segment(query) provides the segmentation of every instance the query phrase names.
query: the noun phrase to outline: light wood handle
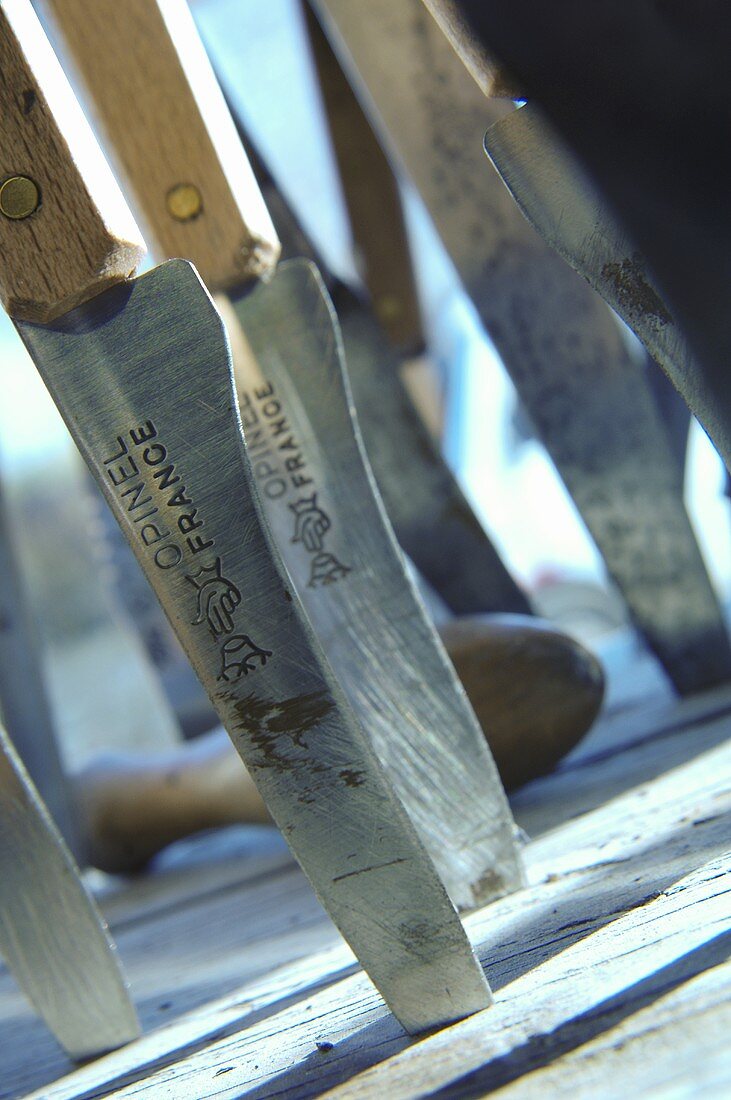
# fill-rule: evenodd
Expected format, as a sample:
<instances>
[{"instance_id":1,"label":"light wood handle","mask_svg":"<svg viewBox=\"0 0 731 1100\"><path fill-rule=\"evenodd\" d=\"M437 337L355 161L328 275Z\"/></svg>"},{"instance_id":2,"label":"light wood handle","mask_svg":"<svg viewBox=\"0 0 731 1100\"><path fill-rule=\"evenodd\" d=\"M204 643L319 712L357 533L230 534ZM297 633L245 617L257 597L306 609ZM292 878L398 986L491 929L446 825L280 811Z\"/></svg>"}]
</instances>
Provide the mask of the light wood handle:
<instances>
[{"instance_id":1,"label":"light wood handle","mask_svg":"<svg viewBox=\"0 0 731 1100\"><path fill-rule=\"evenodd\" d=\"M520 99L524 97L516 82L506 70L487 52L481 42L477 40L468 24L463 17L458 4L455 0L422 0L425 4L471 75L486 96L498 98Z\"/></svg>"},{"instance_id":2,"label":"light wood handle","mask_svg":"<svg viewBox=\"0 0 731 1100\"><path fill-rule=\"evenodd\" d=\"M89 98L89 108L125 181L149 243L160 259L179 257L192 260L212 294L225 290L251 277L266 276L275 267L280 245L185 0L47 0L46 6L54 16Z\"/></svg>"},{"instance_id":3,"label":"light wood handle","mask_svg":"<svg viewBox=\"0 0 731 1100\"><path fill-rule=\"evenodd\" d=\"M348 214L361 276L367 287L377 316L394 345L407 355L413 355L422 350L425 344L421 313L399 186L391 165L317 18L306 1L301 0L307 31Z\"/></svg>"},{"instance_id":4,"label":"light wood handle","mask_svg":"<svg viewBox=\"0 0 731 1100\"><path fill-rule=\"evenodd\" d=\"M4 0L0 8L0 296L7 311L17 319L47 322L114 283L132 275L145 250L138 230L28 0Z\"/></svg>"},{"instance_id":5,"label":"light wood handle","mask_svg":"<svg viewBox=\"0 0 731 1100\"><path fill-rule=\"evenodd\" d=\"M458 619L440 627L442 639L486 735L502 778L508 790L550 770L583 736L595 720L603 699L604 681L600 664L581 645L544 622L522 616L482 616ZM85 828L90 862L104 870L122 872L138 870L166 845L204 829L239 823L263 823L269 820L263 803L224 730L218 730L157 756L109 757L96 760L76 780L78 810Z\"/></svg>"},{"instance_id":6,"label":"light wood handle","mask_svg":"<svg viewBox=\"0 0 731 1100\"><path fill-rule=\"evenodd\" d=\"M271 823L264 803L225 730L218 728L194 740L156 754L107 754L94 759L74 780L77 812L85 835L87 860L93 865L111 873L138 871L167 845L201 831L239 823Z\"/></svg>"}]
</instances>

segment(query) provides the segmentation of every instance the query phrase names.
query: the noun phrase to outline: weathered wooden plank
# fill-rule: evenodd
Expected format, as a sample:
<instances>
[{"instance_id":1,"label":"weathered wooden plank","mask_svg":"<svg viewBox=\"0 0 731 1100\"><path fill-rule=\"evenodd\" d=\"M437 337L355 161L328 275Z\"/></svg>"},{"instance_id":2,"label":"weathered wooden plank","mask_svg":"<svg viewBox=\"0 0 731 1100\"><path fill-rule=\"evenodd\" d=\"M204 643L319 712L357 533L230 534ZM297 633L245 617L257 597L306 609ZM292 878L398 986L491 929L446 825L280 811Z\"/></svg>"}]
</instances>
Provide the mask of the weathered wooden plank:
<instances>
[{"instance_id":1,"label":"weathered wooden plank","mask_svg":"<svg viewBox=\"0 0 731 1100\"><path fill-rule=\"evenodd\" d=\"M489 960L498 993L496 1006L481 1015L411 1046L361 971L341 980L350 959L344 947L279 974L281 1001L274 994L264 1007L260 1001L262 983L239 989L227 1006L218 1006L225 1034L215 1031L206 1007L189 1014L179 1033L163 1032L108 1058L73 1073L53 1087L54 1100L92 1095L193 1097L306 1096L350 1081L354 1094L415 1095L428 1079L432 1088L446 1088L467 1073L481 1072L488 1056L516 1069L521 1058L546 1049L558 1058L564 1051L557 1039L571 1034L570 1050L612 1031L616 1013L650 1010L666 993L668 974L676 986L717 963L731 920L725 859L731 798L726 780L731 764L731 744L722 744L665 773L658 764L656 777L541 835L527 849L531 887L473 915L466 924L483 960ZM145 922L149 968L163 929L173 944L185 920ZM221 910L212 923L212 939L223 943L215 970L225 969L232 942ZM242 932L246 922L238 919L242 898L233 893L228 920ZM202 903L190 925L206 928L210 921ZM235 1003L259 1005L253 1015L235 1017ZM661 761L667 745L665 737L649 743ZM212 966L213 948L196 959L198 966ZM167 965L181 964L181 952L171 952ZM157 1043L158 1058L151 1067L148 1051ZM286 908L283 895L268 902ZM624 754L627 770L632 773L630 754ZM123 959L126 941L118 936ZM605 1018L605 1006L617 1002ZM595 767L607 768L606 756Z\"/></svg>"},{"instance_id":2,"label":"weathered wooden plank","mask_svg":"<svg viewBox=\"0 0 731 1100\"><path fill-rule=\"evenodd\" d=\"M628 1002L621 996L617 1007L609 1006L606 1015L613 1009L620 1020L593 1040L571 1049L577 1029L566 1028L564 1047L558 1060L528 1073L500 1089L496 1095L507 1098L520 1096L520 1100L559 1100L565 1096L590 1095L593 1100L616 1100L618 1072L624 1081L631 1080L631 1092L638 1096L659 1095L678 1097L721 1096L731 1087L731 1053L728 1042L731 1013L729 990L731 986L731 964L713 965L719 945L712 941L708 946L689 953L673 971L664 969L667 987L647 986ZM685 981L685 976L707 962L713 968ZM459 1094L464 1100L472 1094L464 1082ZM601 1024L606 1017L604 1013L595 1015L596 1025ZM621 1019L628 1007L630 1015Z\"/></svg>"},{"instance_id":3,"label":"weathered wooden plank","mask_svg":"<svg viewBox=\"0 0 731 1100\"><path fill-rule=\"evenodd\" d=\"M512 805L516 821L532 838L582 815L642 782L648 783L727 739L731 725L731 710L725 705L721 710L699 715L695 721L682 724L669 723L666 731L641 733L597 750L594 754L578 757L556 770L539 785L533 782L514 795Z\"/></svg>"},{"instance_id":4,"label":"weathered wooden plank","mask_svg":"<svg viewBox=\"0 0 731 1100\"><path fill-rule=\"evenodd\" d=\"M579 1046L586 1038L611 1026L614 1018L632 1014L636 1005L648 1004L692 976L727 960L731 936L731 885L728 875L730 852L681 880L651 902L632 911L517 980L496 1003L495 1008L414 1045L393 1058L333 1092L332 1096L355 1098L381 1094L397 1100L422 1093L427 1083L431 1095L449 1095L481 1096L493 1088L518 1080L539 1061L549 1062L561 1053L562 1045ZM636 1095L635 1083L627 1079L620 1065L613 1080L614 1095ZM728 1075L731 1056L727 1050L723 1073ZM687 907L694 906L694 921L688 922ZM581 1095L589 1095L581 1082L574 1080Z\"/></svg>"},{"instance_id":5,"label":"weathered wooden plank","mask_svg":"<svg viewBox=\"0 0 731 1100\"><path fill-rule=\"evenodd\" d=\"M170 891L165 875L156 876L160 904L154 905L154 895L146 897L139 916L124 905L112 920L117 946L144 1032L150 1034L188 1011L204 1008L211 1000L276 969L284 963L309 956L342 941L320 907L299 868L289 859L276 869L270 861L260 877L248 877L246 850L239 861L239 883L232 881L232 865L226 860L220 885L215 887L210 874L207 893ZM0 967L0 1064L5 1072L0 1085L0 1098L16 1097L73 1070L72 1064L29 1010L8 972ZM105 914L115 909L102 900L100 907ZM34 1051L32 1060L26 1056L30 1045Z\"/></svg>"},{"instance_id":6,"label":"weathered wooden plank","mask_svg":"<svg viewBox=\"0 0 731 1100\"><path fill-rule=\"evenodd\" d=\"M152 863L148 873L127 879L86 872L98 878L97 894L109 925L118 930L126 923L152 919L177 907L222 891L243 888L254 890L269 877L295 865L295 860L275 826L237 826L200 835L181 844L171 846Z\"/></svg>"}]
</instances>

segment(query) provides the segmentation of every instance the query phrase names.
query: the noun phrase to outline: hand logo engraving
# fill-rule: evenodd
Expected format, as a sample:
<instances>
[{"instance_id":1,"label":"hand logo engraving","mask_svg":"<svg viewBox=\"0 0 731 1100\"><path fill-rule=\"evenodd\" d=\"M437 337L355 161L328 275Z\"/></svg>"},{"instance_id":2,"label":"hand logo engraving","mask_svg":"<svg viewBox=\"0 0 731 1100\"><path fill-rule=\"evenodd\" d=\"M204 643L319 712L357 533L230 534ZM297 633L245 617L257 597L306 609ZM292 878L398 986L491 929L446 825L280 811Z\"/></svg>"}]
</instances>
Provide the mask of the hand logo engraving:
<instances>
[{"instance_id":1,"label":"hand logo engraving","mask_svg":"<svg viewBox=\"0 0 731 1100\"><path fill-rule=\"evenodd\" d=\"M328 516L317 504L317 491L309 497L303 498L288 506L295 515L295 532L292 538L293 543L302 542L306 549L313 553L323 549L323 537L330 528L331 522Z\"/></svg>"},{"instance_id":2,"label":"hand logo engraving","mask_svg":"<svg viewBox=\"0 0 731 1100\"><path fill-rule=\"evenodd\" d=\"M222 565L221 558L217 557L213 565L203 567L193 576L187 574L186 578L197 591L197 616L192 625L197 625L205 621L212 635L216 639L233 631L233 612L240 603L242 598L239 589L221 574Z\"/></svg>"}]
</instances>

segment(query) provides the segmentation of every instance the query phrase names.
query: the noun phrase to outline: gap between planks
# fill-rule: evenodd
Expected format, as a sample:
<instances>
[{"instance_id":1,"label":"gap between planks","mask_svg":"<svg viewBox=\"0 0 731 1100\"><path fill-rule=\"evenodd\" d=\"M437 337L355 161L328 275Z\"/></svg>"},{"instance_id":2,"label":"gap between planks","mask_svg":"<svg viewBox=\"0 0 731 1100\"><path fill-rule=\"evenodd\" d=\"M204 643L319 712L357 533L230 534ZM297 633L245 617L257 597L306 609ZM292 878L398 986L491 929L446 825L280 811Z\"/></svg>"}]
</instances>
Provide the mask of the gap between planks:
<instances>
[{"instance_id":1,"label":"gap between planks","mask_svg":"<svg viewBox=\"0 0 731 1100\"><path fill-rule=\"evenodd\" d=\"M354 963L345 945L283 967L254 984L72 1074L32 1096L66 1100L89 1100L93 1096L171 1098L309 1096L340 1086L338 1095L399 1097L455 1087L488 1090L493 1066L495 1083L506 1087L526 1073L560 1073L574 1050L607 1040L614 1062L612 1085L624 1091L634 1088L630 1069L625 1077L611 1042L617 1020L625 1028L651 1028L667 996L696 988L708 971L715 975L727 948L731 917L725 850L729 843L731 746L724 744L730 722L724 712L685 734L694 745L678 749L682 731L648 739L619 754L601 756L591 767L565 769L533 786L535 805L553 791L556 802L572 796L568 778L593 772L597 789L610 766L623 772L619 792L575 818L547 828L527 847L530 887L470 916L466 924L498 996L488 1011L417 1043L409 1043L361 971L343 979ZM727 1071L725 1062L716 1069L716 1081ZM727 971L718 987L729 991ZM537 1050L547 1067L536 1069ZM575 1078L572 1091L582 1093Z\"/></svg>"}]
</instances>

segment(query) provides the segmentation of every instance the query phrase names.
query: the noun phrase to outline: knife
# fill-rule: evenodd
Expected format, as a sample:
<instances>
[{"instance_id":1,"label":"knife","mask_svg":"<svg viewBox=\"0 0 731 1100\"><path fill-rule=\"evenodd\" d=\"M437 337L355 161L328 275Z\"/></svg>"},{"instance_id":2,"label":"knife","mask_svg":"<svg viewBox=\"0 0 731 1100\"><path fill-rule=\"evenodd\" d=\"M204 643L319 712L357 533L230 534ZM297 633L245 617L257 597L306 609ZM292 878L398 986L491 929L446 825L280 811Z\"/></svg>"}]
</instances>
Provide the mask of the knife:
<instances>
[{"instance_id":1,"label":"knife","mask_svg":"<svg viewBox=\"0 0 731 1100\"><path fill-rule=\"evenodd\" d=\"M393 347L406 353L423 344L420 313L398 183L388 160L324 33L306 1L302 3L307 29L360 266L378 319L390 334L387 342L360 295L340 280L328 280L342 330L350 381L369 459L400 544L429 583L456 615L503 611L530 614L529 600L512 578L414 407L400 376L407 363L401 362ZM267 194L267 202L287 256L287 242L297 233L286 224L293 220L282 197L275 210ZM397 303L396 315L389 327L387 316L389 303Z\"/></svg>"},{"instance_id":2,"label":"knife","mask_svg":"<svg viewBox=\"0 0 731 1100\"><path fill-rule=\"evenodd\" d=\"M422 0L440 27L482 91L485 96L515 99L523 99L523 93L515 80L486 48L485 44L473 31L461 8L459 0Z\"/></svg>"},{"instance_id":3,"label":"knife","mask_svg":"<svg viewBox=\"0 0 731 1100\"><path fill-rule=\"evenodd\" d=\"M682 494L689 419L683 392L688 400L694 388L689 380L699 377L699 369L643 257L590 180L589 175L535 105L522 105L520 113L513 109L486 132L485 150L520 208L537 231L600 294L642 342L656 363L665 370L665 377L650 367L648 378L679 466ZM423 0L485 95L506 95L506 91L495 78L495 62L485 49L484 41L471 24L475 12L466 12L457 0ZM513 83L512 99L526 99Z\"/></svg>"},{"instance_id":4,"label":"knife","mask_svg":"<svg viewBox=\"0 0 731 1100\"><path fill-rule=\"evenodd\" d=\"M604 679L600 663L583 646L535 618L497 615L458 618L443 627L455 666L484 727L492 729L491 746L503 781L509 791L552 770L558 761L579 742L595 720L602 702ZM237 824L263 823L269 821L265 806L223 729L217 728L185 744L179 744L158 753L104 754L72 779L93 865L114 874L140 871L163 847L202 830Z\"/></svg>"},{"instance_id":5,"label":"knife","mask_svg":"<svg viewBox=\"0 0 731 1100\"><path fill-rule=\"evenodd\" d=\"M314 14L305 0L299 0L298 6L303 19L335 161L350 228L356 269L367 290L374 312L392 344L405 356L419 354L425 345L420 305L398 181Z\"/></svg>"},{"instance_id":6,"label":"knife","mask_svg":"<svg viewBox=\"0 0 731 1100\"><path fill-rule=\"evenodd\" d=\"M367 457L400 545L423 576L455 614L507 612L530 614L529 601L507 570L418 413L400 378L401 361L361 292L324 270L323 261L258 153L236 112L233 117L281 243L283 257L304 256L312 260L321 272L335 307L342 335L349 380ZM233 89L228 87L229 101L233 98Z\"/></svg>"},{"instance_id":7,"label":"knife","mask_svg":"<svg viewBox=\"0 0 731 1100\"><path fill-rule=\"evenodd\" d=\"M0 294L81 451L97 477L225 725L280 828L328 912L405 1029L416 1032L466 1015L489 1004L489 989L461 925L430 860L355 719L305 617L263 518L236 408L229 350L224 327L194 269L185 260L167 263L136 279L130 277L142 251L130 216L27 0L7 0L0 9L0 179ZM235 210L231 242L253 241L256 264L273 251L263 215L249 233L241 212ZM172 201L176 209L191 196L177 192ZM215 242L220 256L227 242Z\"/></svg>"},{"instance_id":8,"label":"knife","mask_svg":"<svg viewBox=\"0 0 731 1100\"><path fill-rule=\"evenodd\" d=\"M233 126L184 3L132 0L125 5L123 19L114 0L52 0L51 10L57 15L99 120L147 223L158 255L181 253L197 261L224 314L233 345L234 370L245 437L266 515L290 574L334 670L457 906L470 909L522 884L522 871L507 801L480 727L408 576L364 458L352 411L332 309L313 265L293 260L266 285L252 286L207 261L208 240L226 238L215 201L231 185L231 205L237 200L224 158L232 154ZM165 198L179 179L200 189L202 206L193 236L166 212ZM165 120L184 112L187 139ZM156 78L152 97L148 77L154 59ZM227 133L224 152L214 144L220 132Z\"/></svg>"},{"instance_id":9,"label":"knife","mask_svg":"<svg viewBox=\"0 0 731 1100\"><path fill-rule=\"evenodd\" d=\"M64 773L52 708L45 681L43 652L28 599L5 497L5 488L0 480L0 711L2 720L25 767L69 848L78 858L79 844L72 795Z\"/></svg>"},{"instance_id":10,"label":"knife","mask_svg":"<svg viewBox=\"0 0 731 1100\"><path fill-rule=\"evenodd\" d=\"M371 0L366 20L357 0L317 0L314 6L385 141L402 162L420 192L460 276L527 409L627 605L633 621L680 693L691 692L731 676L731 650L720 609L678 491L674 462L652 396L629 353L609 311L576 274L542 242L520 214L495 173L487 171L482 146L485 128L506 109L485 98L420 0Z\"/></svg>"},{"instance_id":11,"label":"knife","mask_svg":"<svg viewBox=\"0 0 731 1100\"><path fill-rule=\"evenodd\" d=\"M535 106L527 104L491 126L485 136L485 150L525 216L552 248L583 276L628 325L680 392L684 393L698 369L688 343L678 327L643 257L592 183L584 169Z\"/></svg>"},{"instance_id":12,"label":"knife","mask_svg":"<svg viewBox=\"0 0 731 1100\"><path fill-rule=\"evenodd\" d=\"M731 326L727 304L731 272L731 239L727 214L731 172L726 140L719 135L718 118L727 118L731 109L728 75L729 29L727 5L721 0L706 2L700 19L687 5L643 0L628 5L602 0L586 5L562 2L540 6L520 0L504 5L455 0L473 34L498 54L519 79L524 95L539 103L578 156L647 259L666 301L692 348L697 369L684 380L683 394L731 471Z\"/></svg>"},{"instance_id":13,"label":"knife","mask_svg":"<svg viewBox=\"0 0 731 1100\"><path fill-rule=\"evenodd\" d=\"M0 727L0 942L0 953L26 995L64 1049L75 1059L90 1057L119 1047L139 1036L139 1026L107 928L79 877L76 866L4 729Z\"/></svg>"}]
</instances>

